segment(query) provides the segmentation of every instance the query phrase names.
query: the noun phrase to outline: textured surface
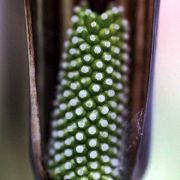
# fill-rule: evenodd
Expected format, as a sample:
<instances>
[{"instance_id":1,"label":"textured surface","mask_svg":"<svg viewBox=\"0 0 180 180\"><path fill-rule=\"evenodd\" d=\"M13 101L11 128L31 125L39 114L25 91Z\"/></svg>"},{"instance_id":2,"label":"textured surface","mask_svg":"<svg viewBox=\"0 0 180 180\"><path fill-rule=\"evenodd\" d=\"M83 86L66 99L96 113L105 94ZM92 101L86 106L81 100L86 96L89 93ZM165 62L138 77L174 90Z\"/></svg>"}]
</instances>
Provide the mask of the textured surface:
<instances>
[{"instance_id":1,"label":"textured surface","mask_svg":"<svg viewBox=\"0 0 180 180\"><path fill-rule=\"evenodd\" d=\"M129 58L128 54L129 48L126 42L129 38L128 29L128 22L122 17L123 7L115 7L111 8L101 15L98 15L85 7L74 7L74 14L71 19L72 23L72 27L67 32L68 39L64 44L64 52L62 56L61 68L58 77L57 94L54 103L54 111L52 115L52 121L51 136L49 146L48 168L51 179L94 179L110 179L122 179L125 169L123 156L125 145L125 124L128 114L128 95L129 91L128 86L129 62Z\"/></svg>"}]
</instances>

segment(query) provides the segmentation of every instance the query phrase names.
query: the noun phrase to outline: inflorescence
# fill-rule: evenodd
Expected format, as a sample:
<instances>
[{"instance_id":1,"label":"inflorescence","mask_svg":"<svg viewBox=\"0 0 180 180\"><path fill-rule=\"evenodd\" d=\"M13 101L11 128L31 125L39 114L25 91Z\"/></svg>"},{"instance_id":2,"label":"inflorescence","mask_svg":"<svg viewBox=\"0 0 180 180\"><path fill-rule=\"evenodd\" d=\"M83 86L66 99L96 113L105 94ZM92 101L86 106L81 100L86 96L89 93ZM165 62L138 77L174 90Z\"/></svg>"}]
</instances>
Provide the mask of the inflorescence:
<instances>
[{"instance_id":1,"label":"inflorescence","mask_svg":"<svg viewBox=\"0 0 180 180\"><path fill-rule=\"evenodd\" d=\"M64 44L64 51L62 56L61 67L58 76L58 81L56 97L54 104L54 110L52 115L51 132L49 144L47 166L51 180L121 180L124 169L124 164L123 157L126 144L125 139L126 134L124 124L127 120L128 116L129 90L129 47L127 43L129 36L128 32L129 28L128 21L123 18L123 7L114 7L110 8L105 12L100 15L83 6L74 7L74 14L71 19L72 25L71 29L67 30L67 39Z\"/></svg>"}]
</instances>

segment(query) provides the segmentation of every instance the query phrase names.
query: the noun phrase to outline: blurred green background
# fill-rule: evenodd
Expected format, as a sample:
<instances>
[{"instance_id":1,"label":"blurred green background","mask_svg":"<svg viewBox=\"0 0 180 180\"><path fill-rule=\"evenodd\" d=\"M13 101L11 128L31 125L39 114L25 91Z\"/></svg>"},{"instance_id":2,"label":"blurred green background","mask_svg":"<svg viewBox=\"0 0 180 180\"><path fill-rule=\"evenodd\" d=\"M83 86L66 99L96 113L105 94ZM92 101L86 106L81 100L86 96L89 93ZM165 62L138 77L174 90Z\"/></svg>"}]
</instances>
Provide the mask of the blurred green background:
<instances>
[{"instance_id":1,"label":"blurred green background","mask_svg":"<svg viewBox=\"0 0 180 180\"><path fill-rule=\"evenodd\" d=\"M23 0L0 0L0 180L34 180L30 166L28 150L28 81L27 56ZM180 95L179 91L180 87L180 0L163 0L161 5L160 18L160 24L158 42L158 48L154 92L152 141L150 161L144 180L180 180Z\"/></svg>"}]
</instances>

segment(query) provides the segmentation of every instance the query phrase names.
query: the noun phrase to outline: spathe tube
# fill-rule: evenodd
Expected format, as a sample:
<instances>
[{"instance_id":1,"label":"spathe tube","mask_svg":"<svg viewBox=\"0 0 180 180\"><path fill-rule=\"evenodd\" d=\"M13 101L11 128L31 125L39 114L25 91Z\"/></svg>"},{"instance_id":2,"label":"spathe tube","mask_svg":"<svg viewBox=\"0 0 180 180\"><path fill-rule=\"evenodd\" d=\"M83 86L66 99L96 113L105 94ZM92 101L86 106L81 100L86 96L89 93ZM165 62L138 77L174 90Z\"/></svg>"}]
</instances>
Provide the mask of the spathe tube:
<instances>
[{"instance_id":1,"label":"spathe tube","mask_svg":"<svg viewBox=\"0 0 180 180\"><path fill-rule=\"evenodd\" d=\"M133 69L132 74L132 87L135 92L131 95L132 103L132 116L134 120L130 121L129 136L129 146L133 146L133 148L128 148L129 160L129 174L133 179L137 179L141 177L144 171L142 167L143 161L147 160L150 142L149 138L151 134L147 133L152 131L150 130L151 108L151 104L153 80L154 69L153 64L155 59L154 57L157 32L159 1L151 0L144 2L137 0L132 1L124 1L124 4L127 10L127 17L130 21L132 30L132 36L130 42L132 46ZM59 52L60 44L54 37L50 39L50 47L44 46L42 50L38 48L38 42L47 42L47 38L54 33L56 38L60 38L60 31L57 35L53 30L57 30L59 20L54 21L53 16L58 14L59 8L61 6L57 6L56 12L47 13L43 13L44 18L49 20L47 24L41 28L43 32L38 31L39 27L38 20L41 18L38 15L39 9L37 5L37 1L33 1L25 0L26 24L27 29L29 60L30 97L30 111L31 115L30 122L30 137L32 157L37 179L45 179L47 178L43 163L43 158L45 147L44 147L47 141L46 138L48 130L48 121L46 116L48 112L44 111L41 102L39 87L39 84L42 83L42 88L47 89L48 81L40 82L41 77L45 73L47 78L53 76L56 72L47 70L47 66L45 64L44 68L38 68L40 64L48 58L50 49ZM47 93L52 94L52 90L50 89L43 98L45 98L45 104L53 99L46 97ZM57 67L57 61L53 61L52 67ZM44 57L38 56L39 52L44 52ZM52 31L50 34L42 34L48 30L47 29ZM42 3L42 9L46 7L48 3ZM59 56L57 52L56 57L59 60ZM45 118L42 123L42 116L46 117ZM42 35L38 37L38 32ZM54 5L50 11L56 6ZM143 109L142 113L138 113ZM137 113L137 116L133 115Z\"/></svg>"}]
</instances>

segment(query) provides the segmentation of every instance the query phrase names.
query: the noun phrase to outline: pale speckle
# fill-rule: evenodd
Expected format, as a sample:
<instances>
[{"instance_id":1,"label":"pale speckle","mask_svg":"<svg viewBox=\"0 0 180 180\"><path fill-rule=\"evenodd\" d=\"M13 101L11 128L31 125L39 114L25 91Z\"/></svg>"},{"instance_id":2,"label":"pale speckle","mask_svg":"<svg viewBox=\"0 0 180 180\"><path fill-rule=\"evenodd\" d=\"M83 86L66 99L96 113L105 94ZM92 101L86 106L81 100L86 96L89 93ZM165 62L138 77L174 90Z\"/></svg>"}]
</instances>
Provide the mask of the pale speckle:
<instances>
[{"instance_id":1,"label":"pale speckle","mask_svg":"<svg viewBox=\"0 0 180 180\"><path fill-rule=\"evenodd\" d=\"M93 121L97 119L97 113L98 112L94 111L89 115L90 120Z\"/></svg>"},{"instance_id":2,"label":"pale speckle","mask_svg":"<svg viewBox=\"0 0 180 180\"><path fill-rule=\"evenodd\" d=\"M71 157L73 153L72 149L67 149L64 151L64 155L67 157Z\"/></svg>"},{"instance_id":3,"label":"pale speckle","mask_svg":"<svg viewBox=\"0 0 180 180\"><path fill-rule=\"evenodd\" d=\"M72 141L72 139L71 138L67 138L65 141L65 145L70 145Z\"/></svg>"},{"instance_id":4,"label":"pale speckle","mask_svg":"<svg viewBox=\"0 0 180 180\"><path fill-rule=\"evenodd\" d=\"M59 150L61 148L62 144L59 142L55 142L54 144L54 148L57 150Z\"/></svg>"},{"instance_id":5,"label":"pale speckle","mask_svg":"<svg viewBox=\"0 0 180 180\"><path fill-rule=\"evenodd\" d=\"M111 112L110 114L111 118L115 120L117 118L117 114L115 112Z\"/></svg>"},{"instance_id":6,"label":"pale speckle","mask_svg":"<svg viewBox=\"0 0 180 180\"><path fill-rule=\"evenodd\" d=\"M112 90L108 90L108 96L110 97L114 97L115 95L115 91L111 89Z\"/></svg>"},{"instance_id":7,"label":"pale speckle","mask_svg":"<svg viewBox=\"0 0 180 180\"><path fill-rule=\"evenodd\" d=\"M64 110L62 111L66 110L67 106L65 103L63 103L59 105L60 110Z\"/></svg>"},{"instance_id":8,"label":"pale speckle","mask_svg":"<svg viewBox=\"0 0 180 180\"><path fill-rule=\"evenodd\" d=\"M96 73L95 76L96 80L102 80L103 78L103 74L101 73Z\"/></svg>"},{"instance_id":9,"label":"pale speckle","mask_svg":"<svg viewBox=\"0 0 180 180\"><path fill-rule=\"evenodd\" d=\"M64 60L67 58L67 53L63 52L62 57Z\"/></svg>"},{"instance_id":10,"label":"pale speckle","mask_svg":"<svg viewBox=\"0 0 180 180\"><path fill-rule=\"evenodd\" d=\"M112 136L111 141L116 144L118 143L118 141L117 137L113 137Z\"/></svg>"},{"instance_id":11,"label":"pale speckle","mask_svg":"<svg viewBox=\"0 0 180 180\"><path fill-rule=\"evenodd\" d=\"M90 70L88 66L82 66L81 71L83 73L88 73L89 71Z\"/></svg>"},{"instance_id":12,"label":"pale speckle","mask_svg":"<svg viewBox=\"0 0 180 180\"><path fill-rule=\"evenodd\" d=\"M105 155L101 156L102 160L104 163L108 163L110 160L109 156Z\"/></svg>"},{"instance_id":13,"label":"pale speckle","mask_svg":"<svg viewBox=\"0 0 180 180\"><path fill-rule=\"evenodd\" d=\"M78 127L82 128L85 127L85 124L82 120L78 122Z\"/></svg>"},{"instance_id":14,"label":"pale speckle","mask_svg":"<svg viewBox=\"0 0 180 180\"><path fill-rule=\"evenodd\" d=\"M123 84L122 83L118 83L117 86L117 87L118 90L122 90L123 88Z\"/></svg>"},{"instance_id":15,"label":"pale speckle","mask_svg":"<svg viewBox=\"0 0 180 180\"><path fill-rule=\"evenodd\" d=\"M64 136L64 131L63 130L59 130L58 132L57 130L57 135L60 139L61 138Z\"/></svg>"},{"instance_id":16,"label":"pale speckle","mask_svg":"<svg viewBox=\"0 0 180 180\"><path fill-rule=\"evenodd\" d=\"M98 92L100 90L100 86L98 84L94 84L92 88L92 89L94 92Z\"/></svg>"},{"instance_id":17,"label":"pale speckle","mask_svg":"<svg viewBox=\"0 0 180 180\"><path fill-rule=\"evenodd\" d=\"M98 172L94 172L92 175L94 179L95 180L101 179L100 178L100 173Z\"/></svg>"},{"instance_id":18,"label":"pale speckle","mask_svg":"<svg viewBox=\"0 0 180 180\"><path fill-rule=\"evenodd\" d=\"M119 12L122 12L120 13L124 12L124 6L119 6L118 8Z\"/></svg>"},{"instance_id":19,"label":"pale speckle","mask_svg":"<svg viewBox=\"0 0 180 180\"><path fill-rule=\"evenodd\" d=\"M110 103L112 108L117 108L117 103L115 101L111 101Z\"/></svg>"},{"instance_id":20,"label":"pale speckle","mask_svg":"<svg viewBox=\"0 0 180 180\"><path fill-rule=\"evenodd\" d=\"M131 62L130 61L129 55L126 53L124 53L122 57L123 57L123 60L127 63Z\"/></svg>"},{"instance_id":21,"label":"pale speckle","mask_svg":"<svg viewBox=\"0 0 180 180\"><path fill-rule=\"evenodd\" d=\"M66 112L65 117L67 120L71 119L73 116L72 112Z\"/></svg>"},{"instance_id":22,"label":"pale speckle","mask_svg":"<svg viewBox=\"0 0 180 180\"><path fill-rule=\"evenodd\" d=\"M95 46L94 51L96 54L100 54L102 50L100 46Z\"/></svg>"},{"instance_id":23,"label":"pale speckle","mask_svg":"<svg viewBox=\"0 0 180 180\"><path fill-rule=\"evenodd\" d=\"M67 127L67 131L70 132L72 132L75 128L76 130L76 124L74 123L72 124Z\"/></svg>"},{"instance_id":24,"label":"pale speckle","mask_svg":"<svg viewBox=\"0 0 180 180\"><path fill-rule=\"evenodd\" d=\"M84 175L83 174L83 168L79 168L81 169L78 169L77 174L80 176Z\"/></svg>"},{"instance_id":25,"label":"pale speckle","mask_svg":"<svg viewBox=\"0 0 180 180\"><path fill-rule=\"evenodd\" d=\"M76 160L78 164L81 164L83 162L84 158L82 157L77 157Z\"/></svg>"},{"instance_id":26,"label":"pale speckle","mask_svg":"<svg viewBox=\"0 0 180 180\"><path fill-rule=\"evenodd\" d=\"M93 12L89 9L86 9L85 11L86 15L89 15Z\"/></svg>"},{"instance_id":27,"label":"pale speckle","mask_svg":"<svg viewBox=\"0 0 180 180\"><path fill-rule=\"evenodd\" d=\"M101 16L102 19L104 20L108 19L108 17L107 13L103 13Z\"/></svg>"},{"instance_id":28,"label":"pale speckle","mask_svg":"<svg viewBox=\"0 0 180 180\"><path fill-rule=\"evenodd\" d=\"M72 99L69 101L70 106L74 106L73 107L77 105L78 103L78 99L76 98Z\"/></svg>"},{"instance_id":29,"label":"pale speckle","mask_svg":"<svg viewBox=\"0 0 180 180\"><path fill-rule=\"evenodd\" d=\"M54 129L51 133L53 138L56 138L57 136L57 131L55 130Z\"/></svg>"},{"instance_id":30,"label":"pale speckle","mask_svg":"<svg viewBox=\"0 0 180 180\"><path fill-rule=\"evenodd\" d=\"M92 162L90 165L90 167L94 170L95 170L99 167L98 166L97 162Z\"/></svg>"},{"instance_id":31,"label":"pale speckle","mask_svg":"<svg viewBox=\"0 0 180 180\"><path fill-rule=\"evenodd\" d=\"M120 173L119 168L117 168L113 170L112 173L113 176L118 177L120 176Z\"/></svg>"},{"instance_id":32,"label":"pale speckle","mask_svg":"<svg viewBox=\"0 0 180 180\"><path fill-rule=\"evenodd\" d=\"M83 111L82 107L78 107L80 108L76 108L75 112L77 116L78 114L78 116L82 115Z\"/></svg>"},{"instance_id":33,"label":"pale speckle","mask_svg":"<svg viewBox=\"0 0 180 180\"><path fill-rule=\"evenodd\" d=\"M79 42L79 38L76 36L75 35L72 39L72 43L75 44L77 44Z\"/></svg>"},{"instance_id":34,"label":"pale speckle","mask_svg":"<svg viewBox=\"0 0 180 180\"><path fill-rule=\"evenodd\" d=\"M84 150L84 146L80 145L78 145L77 147L76 145L76 150L78 153L82 153Z\"/></svg>"},{"instance_id":35,"label":"pale speckle","mask_svg":"<svg viewBox=\"0 0 180 180\"><path fill-rule=\"evenodd\" d=\"M92 147L96 147L97 143L97 140L95 139L91 139L89 142L89 146Z\"/></svg>"},{"instance_id":36,"label":"pale speckle","mask_svg":"<svg viewBox=\"0 0 180 180\"><path fill-rule=\"evenodd\" d=\"M54 171L55 174L59 174L61 171L59 167L56 167Z\"/></svg>"},{"instance_id":37,"label":"pale speckle","mask_svg":"<svg viewBox=\"0 0 180 180\"><path fill-rule=\"evenodd\" d=\"M105 41L104 45L105 45L108 49L111 45L110 41Z\"/></svg>"},{"instance_id":38,"label":"pale speckle","mask_svg":"<svg viewBox=\"0 0 180 180\"><path fill-rule=\"evenodd\" d=\"M74 72L70 72L67 74L68 78L72 79L74 77L75 73Z\"/></svg>"},{"instance_id":39,"label":"pale speckle","mask_svg":"<svg viewBox=\"0 0 180 180\"><path fill-rule=\"evenodd\" d=\"M81 51L85 51L87 48L88 47L87 44L84 43L80 45L80 49Z\"/></svg>"},{"instance_id":40,"label":"pale speckle","mask_svg":"<svg viewBox=\"0 0 180 180\"><path fill-rule=\"evenodd\" d=\"M76 90L77 88L77 83L71 83L70 86L71 89Z\"/></svg>"},{"instance_id":41,"label":"pale speckle","mask_svg":"<svg viewBox=\"0 0 180 180\"><path fill-rule=\"evenodd\" d=\"M72 15L71 22L73 23L77 23L79 20L78 16L74 15L73 17Z\"/></svg>"},{"instance_id":42,"label":"pale speckle","mask_svg":"<svg viewBox=\"0 0 180 180\"><path fill-rule=\"evenodd\" d=\"M48 150L50 156L51 156L55 155L55 150L53 148L49 148L49 152Z\"/></svg>"},{"instance_id":43,"label":"pale speckle","mask_svg":"<svg viewBox=\"0 0 180 180\"><path fill-rule=\"evenodd\" d=\"M91 55L88 54L84 56L83 59L87 62L89 62L91 59Z\"/></svg>"},{"instance_id":44,"label":"pale speckle","mask_svg":"<svg viewBox=\"0 0 180 180\"><path fill-rule=\"evenodd\" d=\"M79 6L75 6L74 9L75 14L76 13L80 12L81 8Z\"/></svg>"},{"instance_id":45,"label":"pale speckle","mask_svg":"<svg viewBox=\"0 0 180 180\"><path fill-rule=\"evenodd\" d=\"M113 51L115 54L119 54L120 52L120 48L116 47L115 48L114 46Z\"/></svg>"},{"instance_id":46,"label":"pale speckle","mask_svg":"<svg viewBox=\"0 0 180 180\"><path fill-rule=\"evenodd\" d=\"M122 63L118 60L115 60L116 67L117 65L119 67L121 64Z\"/></svg>"},{"instance_id":47,"label":"pale speckle","mask_svg":"<svg viewBox=\"0 0 180 180\"><path fill-rule=\"evenodd\" d=\"M110 33L109 29L106 29L105 31L105 35L109 35Z\"/></svg>"},{"instance_id":48,"label":"pale speckle","mask_svg":"<svg viewBox=\"0 0 180 180\"><path fill-rule=\"evenodd\" d=\"M64 48L67 48L69 46L69 42L67 41L68 40L64 41Z\"/></svg>"},{"instance_id":49,"label":"pale speckle","mask_svg":"<svg viewBox=\"0 0 180 180\"><path fill-rule=\"evenodd\" d=\"M109 74L113 73L113 67L112 66L108 66L106 69L106 72Z\"/></svg>"},{"instance_id":50,"label":"pale speckle","mask_svg":"<svg viewBox=\"0 0 180 180\"><path fill-rule=\"evenodd\" d=\"M104 131L100 132L100 135L105 138L109 137L108 136L108 132Z\"/></svg>"},{"instance_id":51,"label":"pale speckle","mask_svg":"<svg viewBox=\"0 0 180 180\"><path fill-rule=\"evenodd\" d=\"M120 80L122 77L121 73L117 72L116 74L116 78Z\"/></svg>"},{"instance_id":52,"label":"pale speckle","mask_svg":"<svg viewBox=\"0 0 180 180\"><path fill-rule=\"evenodd\" d=\"M91 23L91 27L96 27L97 25L98 24L94 21Z\"/></svg>"},{"instance_id":53,"label":"pale speckle","mask_svg":"<svg viewBox=\"0 0 180 180\"><path fill-rule=\"evenodd\" d=\"M106 84L108 85L112 85L113 84L113 80L109 78L108 77L105 81Z\"/></svg>"},{"instance_id":54,"label":"pale speckle","mask_svg":"<svg viewBox=\"0 0 180 180\"><path fill-rule=\"evenodd\" d=\"M126 43L124 43L122 47L122 48L128 52L130 51L130 48L128 44Z\"/></svg>"},{"instance_id":55,"label":"pale speckle","mask_svg":"<svg viewBox=\"0 0 180 180\"><path fill-rule=\"evenodd\" d=\"M112 58L110 54L105 54L104 58L106 61L110 61Z\"/></svg>"},{"instance_id":56,"label":"pale speckle","mask_svg":"<svg viewBox=\"0 0 180 180\"><path fill-rule=\"evenodd\" d=\"M108 125L108 121L106 119L102 119L101 118L100 123L102 127L107 127Z\"/></svg>"},{"instance_id":57,"label":"pale speckle","mask_svg":"<svg viewBox=\"0 0 180 180\"><path fill-rule=\"evenodd\" d=\"M77 64L75 60L73 60L70 62L71 66L76 67L76 63Z\"/></svg>"},{"instance_id":58,"label":"pale speckle","mask_svg":"<svg viewBox=\"0 0 180 180\"><path fill-rule=\"evenodd\" d=\"M129 24L128 20L124 19L122 20L122 24L124 27L128 27L129 25Z\"/></svg>"},{"instance_id":59,"label":"pale speckle","mask_svg":"<svg viewBox=\"0 0 180 180\"><path fill-rule=\"evenodd\" d=\"M115 14L122 13L124 11L124 7L122 6L118 6L120 7L114 7L112 8L112 12Z\"/></svg>"},{"instance_id":60,"label":"pale speckle","mask_svg":"<svg viewBox=\"0 0 180 180\"><path fill-rule=\"evenodd\" d=\"M122 69L124 73L128 73L129 71L129 67L128 66L124 64L123 66L122 64Z\"/></svg>"},{"instance_id":61,"label":"pale speckle","mask_svg":"<svg viewBox=\"0 0 180 180\"><path fill-rule=\"evenodd\" d=\"M96 36L94 35L90 35L90 41L94 42L96 40Z\"/></svg>"},{"instance_id":62,"label":"pale speckle","mask_svg":"<svg viewBox=\"0 0 180 180\"><path fill-rule=\"evenodd\" d=\"M88 94L86 90L81 90L79 93L79 97L82 98L83 98L87 97L87 93Z\"/></svg>"},{"instance_id":63,"label":"pale speckle","mask_svg":"<svg viewBox=\"0 0 180 180\"><path fill-rule=\"evenodd\" d=\"M98 68L102 68L103 67L103 63L101 61L97 61L96 64L97 69Z\"/></svg>"},{"instance_id":64,"label":"pale speckle","mask_svg":"<svg viewBox=\"0 0 180 180\"><path fill-rule=\"evenodd\" d=\"M75 48L71 48L69 51L69 52L71 55L75 55L76 53L76 49Z\"/></svg>"},{"instance_id":65,"label":"pale speckle","mask_svg":"<svg viewBox=\"0 0 180 180\"><path fill-rule=\"evenodd\" d=\"M64 78L61 82L62 85L67 85L68 81L65 79Z\"/></svg>"},{"instance_id":66,"label":"pale speckle","mask_svg":"<svg viewBox=\"0 0 180 180\"><path fill-rule=\"evenodd\" d=\"M91 151L90 154L89 154L91 159L95 159L96 158L98 154L97 155L97 151Z\"/></svg>"},{"instance_id":67,"label":"pale speckle","mask_svg":"<svg viewBox=\"0 0 180 180\"><path fill-rule=\"evenodd\" d=\"M83 134L80 132L79 131L76 135L76 139L79 141L82 141L83 139Z\"/></svg>"},{"instance_id":68,"label":"pale speckle","mask_svg":"<svg viewBox=\"0 0 180 180\"><path fill-rule=\"evenodd\" d=\"M104 115L108 114L109 110L110 109L106 106L103 106L101 110L101 113Z\"/></svg>"},{"instance_id":69,"label":"pale speckle","mask_svg":"<svg viewBox=\"0 0 180 180\"><path fill-rule=\"evenodd\" d=\"M102 151L107 151L109 149L109 145L105 143L104 142L101 146Z\"/></svg>"},{"instance_id":70,"label":"pale speckle","mask_svg":"<svg viewBox=\"0 0 180 180\"><path fill-rule=\"evenodd\" d=\"M123 39L125 40L129 40L130 37L128 33L123 33Z\"/></svg>"},{"instance_id":71,"label":"pale speckle","mask_svg":"<svg viewBox=\"0 0 180 180\"><path fill-rule=\"evenodd\" d=\"M72 29L68 29L67 31L67 35L70 36L72 34L73 30Z\"/></svg>"},{"instance_id":72,"label":"pale speckle","mask_svg":"<svg viewBox=\"0 0 180 180\"><path fill-rule=\"evenodd\" d=\"M105 96L101 94L98 96L98 102L102 103L103 102L106 100Z\"/></svg>"},{"instance_id":73,"label":"pale speckle","mask_svg":"<svg viewBox=\"0 0 180 180\"><path fill-rule=\"evenodd\" d=\"M117 127L115 124L113 124L109 125L109 126L111 130L112 131L116 131Z\"/></svg>"},{"instance_id":74,"label":"pale speckle","mask_svg":"<svg viewBox=\"0 0 180 180\"><path fill-rule=\"evenodd\" d=\"M77 32L80 33L81 33L85 30L84 27L80 26L77 28Z\"/></svg>"},{"instance_id":75,"label":"pale speckle","mask_svg":"<svg viewBox=\"0 0 180 180\"><path fill-rule=\"evenodd\" d=\"M119 115L118 119L117 119L120 124L123 122L123 118L120 116Z\"/></svg>"},{"instance_id":76,"label":"pale speckle","mask_svg":"<svg viewBox=\"0 0 180 180\"><path fill-rule=\"evenodd\" d=\"M64 166L66 170L67 170L71 169L72 165L70 162L66 162Z\"/></svg>"},{"instance_id":77,"label":"pale speckle","mask_svg":"<svg viewBox=\"0 0 180 180\"><path fill-rule=\"evenodd\" d=\"M119 30L120 28L121 27L117 24L114 24L113 26L115 30Z\"/></svg>"},{"instance_id":78,"label":"pale speckle","mask_svg":"<svg viewBox=\"0 0 180 180\"><path fill-rule=\"evenodd\" d=\"M63 119L59 119L58 121L57 119L57 126L61 126L64 122L64 120Z\"/></svg>"},{"instance_id":79,"label":"pale speckle","mask_svg":"<svg viewBox=\"0 0 180 180\"><path fill-rule=\"evenodd\" d=\"M91 128L90 126L88 130L89 134L93 135L97 133L95 132L97 132L95 127L91 126Z\"/></svg>"},{"instance_id":80,"label":"pale speckle","mask_svg":"<svg viewBox=\"0 0 180 180\"><path fill-rule=\"evenodd\" d=\"M118 108L121 112L125 110L125 108L123 104L119 104Z\"/></svg>"},{"instance_id":81,"label":"pale speckle","mask_svg":"<svg viewBox=\"0 0 180 180\"><path fill-rule=\"evenodd\" d=\"M106 174L110 174L112 171L111 167L107 166L104 168L105 175Z\"/></svg>"},{"instance_id":82,"label":"pale speckle","mask_svg":"<svg viewBox=\"0 0 180 180\"><path fill-rule=\"evenodd\" d=\"M111 163L113 167L117 167L120 166L120 163L118 159L113 158L112 160L111 158Z\"/></svg>"}]
</instances>

